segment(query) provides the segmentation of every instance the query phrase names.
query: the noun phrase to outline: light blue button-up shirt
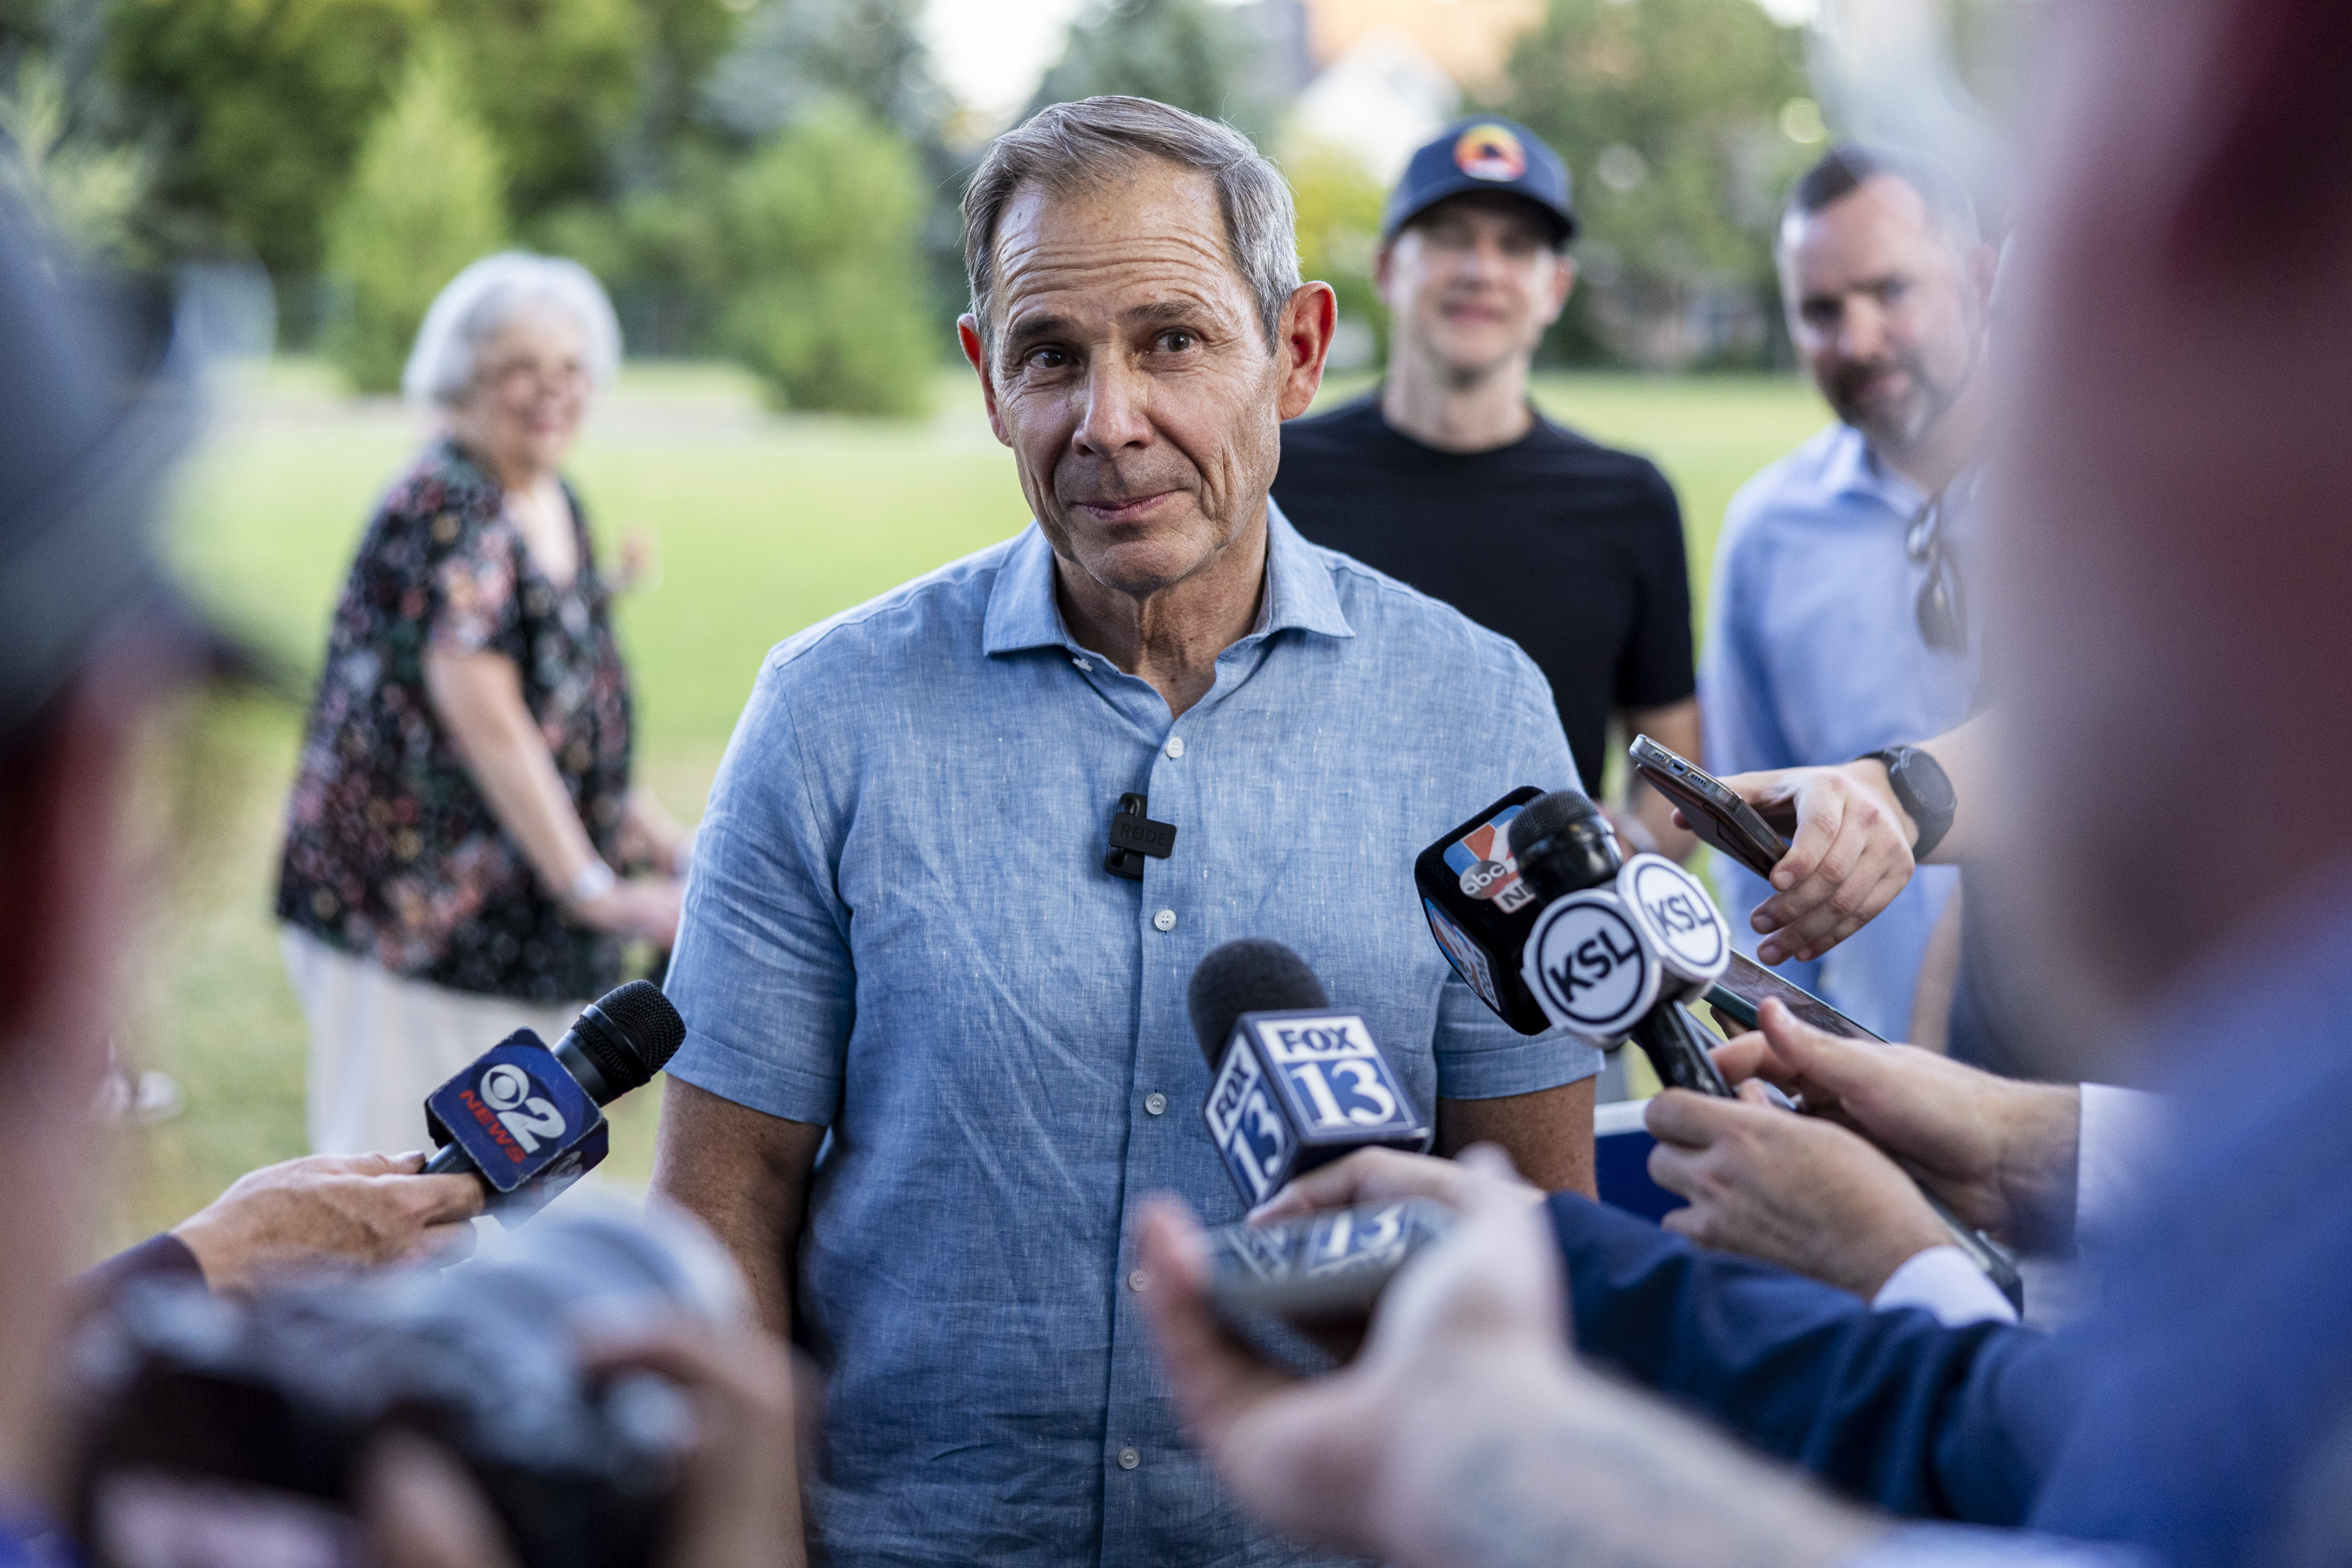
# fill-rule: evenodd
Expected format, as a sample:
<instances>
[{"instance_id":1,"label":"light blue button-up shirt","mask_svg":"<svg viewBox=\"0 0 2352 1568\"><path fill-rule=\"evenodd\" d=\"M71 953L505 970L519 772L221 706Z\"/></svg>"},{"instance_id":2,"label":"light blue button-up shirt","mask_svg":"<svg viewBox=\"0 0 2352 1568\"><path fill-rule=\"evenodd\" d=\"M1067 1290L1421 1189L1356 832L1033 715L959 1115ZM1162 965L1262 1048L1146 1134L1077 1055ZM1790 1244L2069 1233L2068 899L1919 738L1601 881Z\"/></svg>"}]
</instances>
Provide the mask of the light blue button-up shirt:
<instances>
[{"instance_id":1,"label":"light blue button-up shirt","mask_svg":"<svg viewBox=\"0 0 2352 1568\"><path fill-rule=\"evenodd\" d=\"M1967 718L1979 679L1979 625L1965 655L1928 647L1918 629L1915 605L1927 569L1907 558L1905 534L1924 497L1877 462L1859 432L1838 424L1758 474L1732 500L1715 557L1708 631L1700 676L1708 770L1719 773L1844 763L1875 749L1931 739ZM1783 963L1780 971L1890 1040L1907 1037L1916 981L1928 938L1958 877L1954 868L1927 867L1877 919L1818 961ZM1717 888L1743 950L1752 955L1759 940L1748 927L1748 914L1772 891L1763 879L1715 856Z\"/></svg>"},{"instance_id":2,"label":"light blue button-up shirt","mask_svg":"<svg viewBox=\"0 0 2352 1568\"><path fill-rule=\"evenodd\" d=\"M700 835L668 988L690 1030L670 1073L759 1111L832 1128L813 1186L798 1305L831 1371L819 1526L834 1563L1262 1563L1292 1557L1232 1510L1181 1438L1156 1375L1124 1253L1127 1219L1143 1194L1172 1189L1217 1224L1244 1213L1198 1113L1210 1079L1184 1007L1187 979L1211 947L1246 935L1284 941L1313 965L1337 1005L1361 1012L1418 1103L1522 1094L1591 1076L1599 1055L1581 1043L1512 1033L1455 978L1429 934L1410 873L1419 849L1513 786L1577 784L1549 687L1518 647L1412 589L1300 538L1276 511L1270 520L1269 586L1257 628L1219 656L1213 689L1177 721L1154 689L1074 642L1058 608L1052 552L1036 528L806 631L772 651L722 764ZM1102 868L1109 819L1123 791L1148 795L1150 816L1177 828L1171 858L1148 860L1140 884Z\"/></svg>"}]
</instances>

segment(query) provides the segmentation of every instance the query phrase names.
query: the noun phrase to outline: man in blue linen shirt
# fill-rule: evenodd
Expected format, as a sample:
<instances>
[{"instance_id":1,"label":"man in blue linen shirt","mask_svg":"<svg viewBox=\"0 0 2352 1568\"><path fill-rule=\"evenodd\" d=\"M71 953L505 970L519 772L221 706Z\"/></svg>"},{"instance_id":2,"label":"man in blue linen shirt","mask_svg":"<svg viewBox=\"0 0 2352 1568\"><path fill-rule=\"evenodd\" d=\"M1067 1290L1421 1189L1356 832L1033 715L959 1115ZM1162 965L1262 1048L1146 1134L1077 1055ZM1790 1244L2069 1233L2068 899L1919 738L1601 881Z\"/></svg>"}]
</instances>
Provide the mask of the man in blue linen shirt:
<instances>
[{"instance_id":1,"label":"man in blue linen shirt","mask_svg":"<svg viewBox=\"0 0 2352 1568\"><path fill-rule=\"evenodd\" d=\"M1197 1113L1209 1077L1185 1016L1186 981L1205 952L1234 937L1271 936L1299 951L1341 1005L1361 1010L1448 1149L1494 1139L1546 1185L1590 1190L1592 1050L1562 1038L1515 1036L1453 977L1428 932L1410 878L1420 847L1515 784L1574 785L1576 775L1549 690L1517 647L1403 585L1301 539L1268 502L1282 421L1312 399L1335 315L1329 289L1298 282L1290 201L1278 175L1234 132L1142 100L1055 106L994 144L965 197L973 308L960 331L1038 521L1021 535L789 639L770 655L713 789L668 985L690 1028L671 1067L656 1186L707 1219L747 1267L772 1325L800 1324L830 1371L823 1454L803 1460L832 1563L1249 1563L1294 1556L1233 1511L1178 1436L1136 1317L1141 1277L1122 1257L1128 1208L1144 1191L1177 1189L1219 1220L1243 1212ZM1131 791L1176 835L1130 881L1103 866L1111 811Z\"/></svg>"},{"instance_id":2,"label":"man in blue linen shirt","mask_svg":"<svg viewBox=\"0 0 2352 1568\"><path fill-rule=\"evenodd\" d=\"M1979 640L1969 621L1964 584L1955 592L1948 627L1920 602L1932 576L1959 583L1952 545L1922 521L1923 510L1982 449L1990 392L1981 365L1993 260L1963 191L1925 162L1845 147L1832 152L1793 189L1778 256L1792 341L1841 422L1757 475L1733 500L1717 551L1700 686L1708 768L1720 775L1843 762L1943 733L1966 718L1977 688ZM1948 868L1924 868L1881 914L1832 951L1739 931L1745 949L1767 963L1796 959L1781 971L1885 1038L1911 1039L1915 984L1931 933L1958 876ZM1761 879L1717 857L1718 891L1737 918L1773 893Z\"/></svg>"}]
</instances>

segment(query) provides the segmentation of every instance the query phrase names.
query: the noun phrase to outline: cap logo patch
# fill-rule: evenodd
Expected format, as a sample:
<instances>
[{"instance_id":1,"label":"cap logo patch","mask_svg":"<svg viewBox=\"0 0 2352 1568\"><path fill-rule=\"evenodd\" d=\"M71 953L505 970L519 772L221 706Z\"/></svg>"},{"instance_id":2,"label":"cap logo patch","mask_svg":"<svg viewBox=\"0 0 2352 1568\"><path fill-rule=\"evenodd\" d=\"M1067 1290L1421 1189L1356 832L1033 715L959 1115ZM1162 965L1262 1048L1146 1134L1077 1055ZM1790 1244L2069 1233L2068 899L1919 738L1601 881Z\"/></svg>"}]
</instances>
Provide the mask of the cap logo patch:
<instances>
[{"instance_id":1,"label":"cap logo patch","mask_svg":"<svg viewBox=\"0 0 2352 1568\"><path fill-rule=\"evenodd\" d=\"M1514 181L1521 177L1527 170L1527 157L1519 140L1510 130L1497 123L1486 122L1471 127L1459 138L1454 150L1454 160L1464 173L1479 179L1501 182Z\"/></svg>"}]
</instances>

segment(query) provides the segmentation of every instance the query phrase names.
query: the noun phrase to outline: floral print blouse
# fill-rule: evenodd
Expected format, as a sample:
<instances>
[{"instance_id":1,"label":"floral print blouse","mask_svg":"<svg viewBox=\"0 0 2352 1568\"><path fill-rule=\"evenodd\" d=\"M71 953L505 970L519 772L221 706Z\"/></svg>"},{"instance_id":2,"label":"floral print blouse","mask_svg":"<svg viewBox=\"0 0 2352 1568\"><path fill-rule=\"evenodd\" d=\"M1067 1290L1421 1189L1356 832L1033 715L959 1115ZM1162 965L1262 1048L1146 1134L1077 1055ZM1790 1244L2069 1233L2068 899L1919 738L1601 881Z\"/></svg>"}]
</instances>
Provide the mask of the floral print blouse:
<instances>
[{"instance_id":1,"label":"floral print blouse","mask_svg":"<svg viewBox=\"0 0 2352 1568\"><path fill-rule=\"evenodd\" d=\"M422 666L426 649L498 653L517 664L526 701L592 840L615 864L631 762L631 698L582 510L567 488L581 563L572 584L558 588L537 570L493 480L459 446L437 439L388 491L364 535L337 611L289 803L278 897L278 917L393 972L460 991L544 1002L584 1000L601 994L618 977L622 944L568 921L467 773L427 700Z\"/></svg>"}]
</instances>

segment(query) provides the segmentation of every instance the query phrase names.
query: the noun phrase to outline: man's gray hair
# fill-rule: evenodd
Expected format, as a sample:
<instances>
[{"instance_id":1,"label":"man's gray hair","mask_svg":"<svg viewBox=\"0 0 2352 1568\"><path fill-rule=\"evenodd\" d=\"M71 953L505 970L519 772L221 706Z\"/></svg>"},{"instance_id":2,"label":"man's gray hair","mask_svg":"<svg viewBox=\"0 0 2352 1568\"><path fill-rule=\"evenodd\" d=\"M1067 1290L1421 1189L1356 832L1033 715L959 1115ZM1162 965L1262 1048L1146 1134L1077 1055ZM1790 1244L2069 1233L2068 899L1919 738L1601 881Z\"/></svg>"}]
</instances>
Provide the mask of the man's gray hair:
<instances>
[{"instance_id":1,"label":"man's gray hair","mask_svg":"<svg viewBox=\"0 0 2352 1568\"><path fill-rule=\"evenodd\" d=\"M449 407L462 402L474 387L479 348L522 311L550 306L576 319L585 337L587 368L597 389L609 385L617 371L622 342L614 310L604 289L583 267L569 259L514 251L492 254L470 264L442 289L426 312L404 369L402 388L410 401Z\"/></svg>"},{"instance_id":2,"label":"man's gray hair","mask_svg":"<svg viewBox=\"0 0 2352 1568\"><path fill-rule=\"evenodd\" d=\"M1153 100L1128 96L1103 96L1048 107L992 143L963 196L964 246L971 307L984 347L992 346L996 235L1003 210L1016 192L1032 182L1056 195L1108 179L1143 158L1153 158L1208 175L1219 197L1229 256L1255 298L1269 352L1276 343L1281 312L1301 282L1292 193L1278 170L1239 131Z\"/></svg>"}]
</instances>

